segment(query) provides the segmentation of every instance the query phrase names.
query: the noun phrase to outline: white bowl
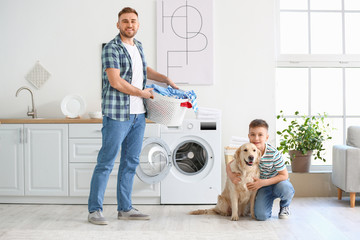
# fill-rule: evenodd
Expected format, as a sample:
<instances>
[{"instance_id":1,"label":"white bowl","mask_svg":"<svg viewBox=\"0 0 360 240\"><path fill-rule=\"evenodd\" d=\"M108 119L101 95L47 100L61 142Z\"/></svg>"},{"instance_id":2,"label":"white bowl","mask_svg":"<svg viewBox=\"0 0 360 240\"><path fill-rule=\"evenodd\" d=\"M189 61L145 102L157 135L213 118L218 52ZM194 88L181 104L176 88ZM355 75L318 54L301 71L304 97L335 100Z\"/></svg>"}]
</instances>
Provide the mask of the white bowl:
<instances>
[{"instance_id":1,"label":"white bowl","mask_svg":"<svg viewBox=\"0 0 360 240\"><path fill-rule=\"evenodd\" d=\"M95 119L102 119L102 112L98 111L96 112L89 112L89 114L90 118Z\"/></svg>"}]
</instances>

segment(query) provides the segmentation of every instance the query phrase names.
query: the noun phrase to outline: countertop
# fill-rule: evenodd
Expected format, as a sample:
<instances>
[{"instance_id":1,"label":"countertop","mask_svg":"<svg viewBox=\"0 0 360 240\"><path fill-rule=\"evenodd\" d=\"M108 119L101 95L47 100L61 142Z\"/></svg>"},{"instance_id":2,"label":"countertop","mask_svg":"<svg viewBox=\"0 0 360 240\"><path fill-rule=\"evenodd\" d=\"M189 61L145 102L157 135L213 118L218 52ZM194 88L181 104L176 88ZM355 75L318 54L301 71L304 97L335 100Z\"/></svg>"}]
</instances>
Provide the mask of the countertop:
<instances>
[{"instance_id":1,"label":"countertop","mask_svg":"<svg viewBox=\"0 0 360 240\"><path fill-rule=\"evenodd\" d=\"M23 119L0 119L0 124L57 124L76 123L102 123L102 119L78 118L79 119L61 118L55 119L47 118L41 119L43 118L35 119L29 118L25 118Z\"/></svg>"},{"instance_id":2,"label":"countertop","mask_svg":"<svg viewBox=\"0 0 360 240\"><path fill-rule=\"evenodd\" d=\"M58 124L77 123L102 123L102 119L78 118L76 119L66 118L60 118L56 119L46 118L42 119L42 118L35 119L29 118L25 118L23 119L0 119L0 124ZM154 123L151 121L146 119L146 123Z\"/></svg>"}]
</instances>

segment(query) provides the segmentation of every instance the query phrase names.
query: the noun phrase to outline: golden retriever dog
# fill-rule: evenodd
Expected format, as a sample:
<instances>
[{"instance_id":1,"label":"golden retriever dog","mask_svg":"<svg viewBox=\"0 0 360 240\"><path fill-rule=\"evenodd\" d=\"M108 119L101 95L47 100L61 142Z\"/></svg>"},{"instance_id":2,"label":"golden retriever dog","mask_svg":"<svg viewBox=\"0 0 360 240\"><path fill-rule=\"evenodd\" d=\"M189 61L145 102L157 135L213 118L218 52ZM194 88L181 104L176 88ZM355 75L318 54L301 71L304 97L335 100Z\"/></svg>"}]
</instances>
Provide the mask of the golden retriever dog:
<instances>
[{"instance_id":1,"label":"golden retriever dog","mask_svg":"<svg viewBox=\"0 0 360 240\"><path fill-rule=\"evenodd\" d=\"M255 218L254 213L254 206L256 191L248 191L246 184L253 181L253 178L259 178L260 174L259 165L261 157L261 153L254 144L246 143L237 149L234 155L234 160L229 164L232 172L240 174L241 181L237 184L234 184L228 177L227 179L225 187L221 195L218 196L217 204L213 209L197 210L189 213L193 215L212 214L219 214L225 216L231 216L231 220L235 221L239 220L239 215L243 216L247 216L248 206L250 202L250 210L252 218Z\"/></svg>"}]
</instances>

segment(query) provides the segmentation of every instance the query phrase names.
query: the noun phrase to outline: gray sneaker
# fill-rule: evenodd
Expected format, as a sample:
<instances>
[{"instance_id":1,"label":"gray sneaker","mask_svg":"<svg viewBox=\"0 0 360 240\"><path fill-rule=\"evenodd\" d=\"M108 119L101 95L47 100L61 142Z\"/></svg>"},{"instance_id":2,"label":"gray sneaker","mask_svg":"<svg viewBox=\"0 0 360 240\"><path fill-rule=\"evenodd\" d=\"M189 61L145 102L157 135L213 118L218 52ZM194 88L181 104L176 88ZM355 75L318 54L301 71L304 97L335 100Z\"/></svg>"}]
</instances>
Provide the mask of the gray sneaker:
<instances>
[{"instance_id":1,"label":"gray sneaker","mask_svg":"<svg viewBox=\"0 0 360 240\"><path fill-rule=\"evenodd\" d=\"M89 213L88 217L88 221L91 223L99 225L107 225L108 223L108 222L104 216L103 215L101 211L102 210L97 210L97 211L90 213Z\"/></svg>"},{"instance_id":2,"label":"gray sneaker","mask_svg":"<svg viewBox=\"0 0 360 240\"><path fill-rule=\"evenodd\" d=\"M290 214L290 210L289 207L281 207L279 213L278 217L280 218L278 219L286 219L288 218Z\"/></svg>"},{"instance_id":3,"label":"gray sneaker","mask_svg":"<svg viewBox=\"0 0 360 240\"><path fill-rule=\"evenodd\" d=\"M150 218L150 216L145 214L142 214L141 212L134 208L132 208L132 209L126 212L127 211L118 211L118 219L125 220L149 220Z\"/></svg>"}]
</instances>

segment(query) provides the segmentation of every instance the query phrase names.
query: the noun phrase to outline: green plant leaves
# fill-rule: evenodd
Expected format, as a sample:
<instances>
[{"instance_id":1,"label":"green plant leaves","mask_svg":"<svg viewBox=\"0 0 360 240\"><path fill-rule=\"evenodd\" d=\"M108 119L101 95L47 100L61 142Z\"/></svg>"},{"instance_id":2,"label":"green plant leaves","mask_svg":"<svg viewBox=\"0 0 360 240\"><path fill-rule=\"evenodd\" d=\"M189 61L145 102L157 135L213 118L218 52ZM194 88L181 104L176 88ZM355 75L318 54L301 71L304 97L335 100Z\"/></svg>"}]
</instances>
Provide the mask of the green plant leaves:
<instances>
[{"instance_id":1,"label":"green plant leaves","mask_svg":"<svg viewBox=\"0 0 360 240\"><path fill-rule=\"evenodd\" d=\"M304 154L313 149L314 159L319 159L325 162L326 160L322 158L321 153L324 149L323 144L326 140L332 139L333 138L329 135L331 130L330 124L325 123L326 113L323 115L318 114L318 116L306 116L298 117L300 112L296 111L295 114L296 118L291 121L286 128L281 131L277 131L277 135L281 137L280 141L280 145L277 149L283 153L283 154L287 153L291 150L296 150L300 151ZM282 119L285 123L287 120L283 115L283 111L281 110L279 116L278 114L277 119Z\"/></svg>"}]
</instances>

